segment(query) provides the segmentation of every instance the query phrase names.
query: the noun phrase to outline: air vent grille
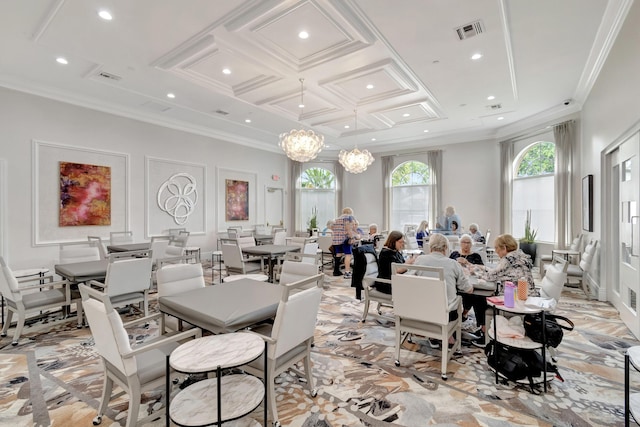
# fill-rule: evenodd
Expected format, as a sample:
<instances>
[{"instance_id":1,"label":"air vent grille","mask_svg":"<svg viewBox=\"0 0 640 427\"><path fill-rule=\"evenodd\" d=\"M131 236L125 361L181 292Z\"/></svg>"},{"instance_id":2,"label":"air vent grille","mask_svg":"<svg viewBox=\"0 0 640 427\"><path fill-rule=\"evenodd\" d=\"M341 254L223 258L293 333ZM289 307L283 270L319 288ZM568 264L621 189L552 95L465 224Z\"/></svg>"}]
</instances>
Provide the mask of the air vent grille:
<instances>
[{"instance_id":1,"label":"air vent grille","mask_svg":"<svg viewBox=\"0 0 640 427\"><path fill-rule=\"evenodd\" d=\"M491 105L487 105L486 108L489 110L497 110L502 109L502 105L500 104L495 104Z\"/></svg>"},{"instance_id":2,"label":"air vent grille","mask_svg":"<svg viewBox=\"0 0 640 427\"><path fill-rule=\"evenodd\" d=\"M227 115L230 113L223 110L219 109L215 111L215 113L226 116Z\"/></svg>"},{"instance_id":3,"label":"air vent grille","mask_svg":"<svg viewBox=\"0 0 640 427\"><path fill-rule=\"evenodd\" d=\"M98 76L103 78L108 79L115 81L119 81L123 78L122 77L106 72L103 71L103 72L98 73Z\"/></svg>"},{"instance_id":4,"label":"air vent grille","mask_svg":"<svg viewBox=\"0 0 640 427\"><path fill-rule=\"evenodd\" d=\"M478 20L454 29L459 39L460 40L464 40L475 36L484 33L484 26L481 20Z\"/></svg>"}]
</instances>

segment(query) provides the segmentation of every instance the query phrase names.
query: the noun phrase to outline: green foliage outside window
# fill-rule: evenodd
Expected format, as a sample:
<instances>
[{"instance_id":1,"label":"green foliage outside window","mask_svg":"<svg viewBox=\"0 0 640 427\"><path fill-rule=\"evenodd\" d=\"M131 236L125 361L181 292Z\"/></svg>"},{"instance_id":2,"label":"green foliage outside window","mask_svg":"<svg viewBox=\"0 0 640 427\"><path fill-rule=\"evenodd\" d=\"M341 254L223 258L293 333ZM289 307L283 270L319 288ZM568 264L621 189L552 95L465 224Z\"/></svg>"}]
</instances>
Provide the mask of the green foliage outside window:
<instances>
[{"instance_id":1,"label":"green foliage outside window","mask_svg":"<svg viewBox=\"0 0 640 427\"><path fill-rule=\"evenodd\" d=\"M419 185L426 185L430 183L430 175L428 166L422 162L414 161L408 161L398 166L392 173L392 186Z\"/></svg>"},{"instance_id":2,"label":"green foliage outside window","mask_svg":"<svg viewBox=\"0 0 640 427\"><path fill-rule=\"evenodd\" d=\"M311 189L331 189L335 188L335 178L332 172L326 169L320 168L311 168L304 171L301 176L301 187Z\"/></svg>"},{"instance_id":3,"label":"green foliage outside window","mask_svg":"<svg viewBox=\"0 0 640 427\"><path fill-rule=\"evenodd\" d=\"M555 144L551 142L539 142L532 146L521 159L517 169L516 177L526 177L550 174L553 174L555 170Z\"/></svg>"}]
</instances>

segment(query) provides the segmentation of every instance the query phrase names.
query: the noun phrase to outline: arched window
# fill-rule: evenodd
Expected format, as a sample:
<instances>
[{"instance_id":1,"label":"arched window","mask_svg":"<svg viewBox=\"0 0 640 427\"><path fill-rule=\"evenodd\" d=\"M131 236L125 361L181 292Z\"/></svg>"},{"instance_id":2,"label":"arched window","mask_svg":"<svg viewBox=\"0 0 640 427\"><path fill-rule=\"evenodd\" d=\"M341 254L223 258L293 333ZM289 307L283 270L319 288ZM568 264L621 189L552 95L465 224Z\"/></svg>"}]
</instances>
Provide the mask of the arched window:
<instances>
[{"instance_id":1,"label":"arched window","mask_svg":"<svg viewBox=\"0 0 640 427\"><path fill-rule=\"evenodd\" d=\"M300 202L299 217L297 223L306 228L311 226L310 221L315 212L316 220L316 228L321 230L325 228L327 221L336 218L336 181L335 176L332 171L314 166L303 171L300 177L299 185L300 189Z\"/></svg>"},{"instance_id":2,"label":"arched window","mask_svg":"<svg viewBox=\"0 0 640 427\"><path fill-rule=\"evenodd\" d=\"M419 224L421 221L429 218L431 191L431 183L429 167L424 163L417 161L408 161L401 164L394 169L391 175L391 215L390 222L391 230L403 230L405 224Z\"/></svg>"},{"instance_id":3,"label":"arched window","mask_svg":"<svg viewBox=\"0 0 640 427\"><path fill-rule=\"evenodd\" d=\"M531 210L531 227L537 231L536 240L546 242L555 242L555 207L554 203L555 181L555 143L546 141L538 141L524 149L516 159L514 163L512 206L512 232L515 237L522 237L524 233L524 227L527 211Z\"/></svg>"}]
</instances>

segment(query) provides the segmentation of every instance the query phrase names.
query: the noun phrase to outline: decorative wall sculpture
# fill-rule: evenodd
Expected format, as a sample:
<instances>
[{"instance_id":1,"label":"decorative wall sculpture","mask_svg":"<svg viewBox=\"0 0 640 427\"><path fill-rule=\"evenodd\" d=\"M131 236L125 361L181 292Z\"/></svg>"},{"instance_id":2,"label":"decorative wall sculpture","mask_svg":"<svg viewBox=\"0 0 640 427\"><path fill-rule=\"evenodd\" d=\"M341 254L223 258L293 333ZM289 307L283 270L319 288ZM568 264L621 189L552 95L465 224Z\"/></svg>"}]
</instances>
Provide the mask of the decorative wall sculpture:
<instances>
[{"instance_id":1,"label":"decorative wall sculpture","mask_svg":"<svg viewBox=\"0 0 640 427\"><path fill-rule=\"evenodd\" d=\"M111 225L111 167L61 161L59 164L60 170L60 195L59 224L61 226Z\"/></svg>"},{"instance_id":2,"label":"decorative wall sculpture","mask_svg":"<svg viewBox=\"0 0 640 427\"><path fill-rule=\"evenodd\" d=\"M225 182L225 217L226 221L240 221L249 220L249 181L232 180L228 179Z\"/></svg>"},{"instance_id":3,"label":"decorative wall sculpture","mask_svg":"<svg viewBox=\"0 0 640 427\"><path fill-rule=\"evenodd\" d=\"M187 173L178 173L173 175L162 184L158 190L157 197L157 202L160 209L173 217L176 224L181 225L186 223L189 216L193 213L198 201L197 183L195 178L191 175Z\"/></svg>"}]
</instances>

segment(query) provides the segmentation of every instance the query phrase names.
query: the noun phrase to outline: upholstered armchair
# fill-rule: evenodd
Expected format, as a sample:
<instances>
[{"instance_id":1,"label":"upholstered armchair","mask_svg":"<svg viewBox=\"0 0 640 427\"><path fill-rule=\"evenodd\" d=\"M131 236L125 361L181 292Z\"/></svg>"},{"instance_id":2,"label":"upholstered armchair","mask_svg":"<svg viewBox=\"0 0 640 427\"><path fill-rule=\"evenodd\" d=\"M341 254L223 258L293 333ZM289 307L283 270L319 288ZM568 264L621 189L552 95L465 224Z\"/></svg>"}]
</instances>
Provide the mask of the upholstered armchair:
<instances>
[{"instance_id":1,"label":"upholstered armchair","mask_svg":"<svg viewBox=\"0 0 640 427\"><path fill-rule=\"evenodd\" d=\"M18 281L1 256L0 265L2 269L0 276L0 292L6 300L7 314L2 331L1 336L6 338L14 313L18 316L16 327L11 345L17 345L25 323L27 314L51 309L68 307L71 303L70 289L67 281L53 281L53 276L39 277Z\"/></svg>"}]
</instances>

